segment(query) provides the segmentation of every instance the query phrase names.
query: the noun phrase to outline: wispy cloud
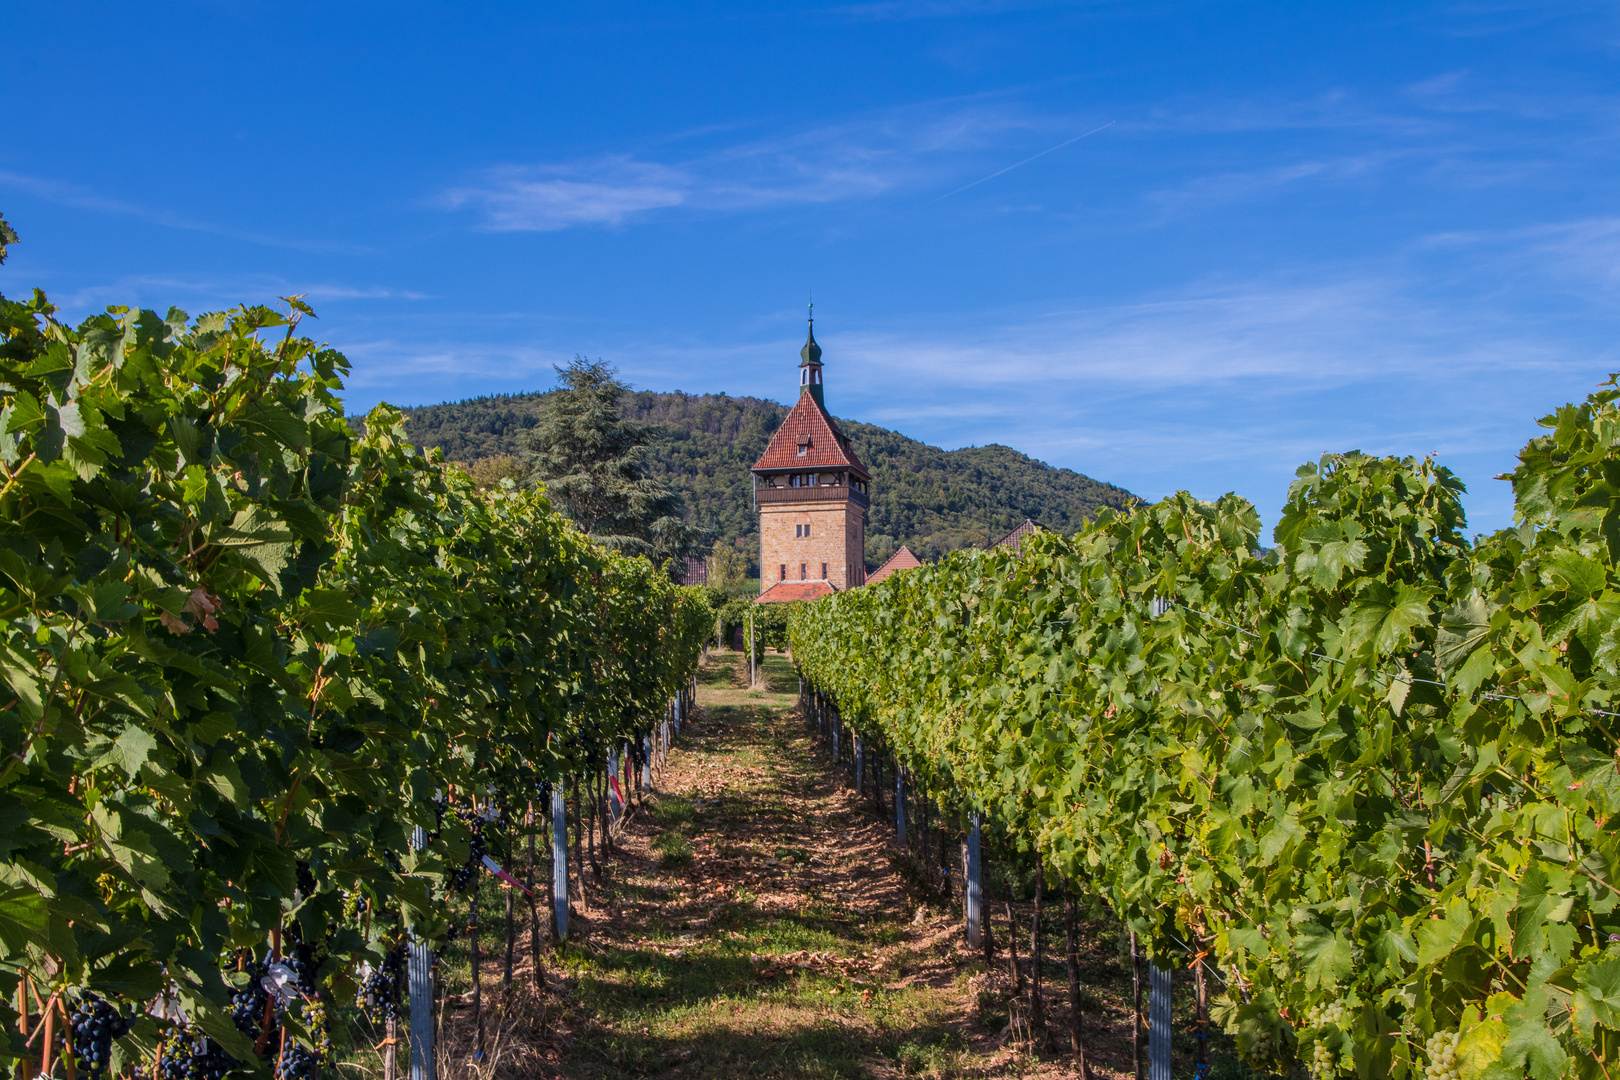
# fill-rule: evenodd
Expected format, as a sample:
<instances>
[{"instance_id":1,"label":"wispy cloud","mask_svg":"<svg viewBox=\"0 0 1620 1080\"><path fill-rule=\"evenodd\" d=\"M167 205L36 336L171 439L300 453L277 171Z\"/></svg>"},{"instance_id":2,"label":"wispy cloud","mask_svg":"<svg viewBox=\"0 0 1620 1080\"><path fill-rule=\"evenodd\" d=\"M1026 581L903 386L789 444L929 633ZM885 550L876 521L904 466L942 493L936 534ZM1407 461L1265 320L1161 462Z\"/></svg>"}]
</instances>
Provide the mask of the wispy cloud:
<instances>
[{"instance_id":1,"label":"wispy cloud","mask_svg":"<svg viewBox=\"0 0 1620 1080\"><path fill-rule=\"evenodd\" d=\"M1150 192L1145 198L1157 205L1163 217L1182 214L1229 202L1267 196L1282 188L1305 181L1322 183L1358 180L1410 155L1402 152L1378 152L1330 158L1301 160L1258 169L1212 173L1194 178L1178 187Z\"/></svg>"},{"instance_id":2,"label":"wispy cloud","mask_svg":"<svg viewBox=\"0 0 1620 1080\"><path fill-rule=\"evenodd\" d=\"M922 189L957 174L964 161L1032 132L1081 134L1087 130L1071 118L1038 117L1005 102L954 101L887 110L840 123L717 147L676 161L651 161L623 153L569 162L497 166L444 192L440 203L448 209L475 209L480 216L479 228L491 231L554 231L582 225L617 226L664 211L731 213L774 206L818 204Z\"/></svg>"},{"instance_id":3,"label":"wispy cloud","mask_svg":"<svg viewBox=\"0 0 1620 1080\"><path fill-rule=\"evenodd\" d=\"M216 235L260 245L323 254L367 254L370 250L351 244L284 237L196 220L161 208L154 208L105 195L85 185L40 176L0 170L0 187L21 191L50 203L91 212L132 218L164 227Z\"/></svg>"},{"instance_id":4,"label":"wispy cloud","mask_svg":"<svg viewBox=\"0 0 1620 1080\"><path fill-rule=\"evenodd\" d=\"M554 231L584 226L619 227L676 214L709 215L882 198L950 198L1096 133L1097 141L1136 147L1180 139L1178 181L1168 186L1160 179L1136 195L1163 217L1266 194L1295 185L1368 183L1400 170L1440 187L1470 188L1518 182L1569 157L1615 141L1601 120L1618 107L1611 99L1583 99L1573 111L1568 95L1479 93L1464 71L1442 73L1377 96L1340 88L1294 97L1173 98L1116 115L1049 112L1027 105L1028 89L877 110L845 120L761 137L735 138L754 124L719 124L650 142L639 149L562 161L497 164L445 189L437 201L442 208L474 213L478 229L490 231ZM1566 146L1537 126L1552 113L1590 129L1587 149ZM1492 112L1502 123L1481 127L1466 116ZM1276 136L1289 133L1323 136L1314 142L1291 136L1286 146L1276 146Z\"/></svg>"},{"instance_id":5,"label":"wispy cloud","mask_svg":"<svg viewBox=\"0 0 1620 1080\"><path fill-rule=\"evenodd\" d=\"M617 156L567 165L523 167L505 166L490 170L477 185L453 188L445 193L445 203L453 209L471 205L484 211L484 228L490 231L554 231L580 225L620 225L629 215L682 205L694 194L693 178L681 170Z\"/></svg>"},{"instance_id":6,"label":"wispy cloud","mask_svg":"<svg viewBox=\"0 0 1620 1080\"><path fill-rule=\"evenodd\" d=\"M1017 315L999 323L921 337L915 328L847 335L839 342L854 363L898 384L912 383L925 372L974 389L1085 385L1106 393L1193 390L1246 380L1284 381L1321 388L1370 379L1412 375L1440 369L1475 371L1526 370L1569 363L1567 352L1543 336L1476 311L1439 313L1409 293L1410 280L1370 276L1295 285L1261 281L1204 285L1136 303Z\"/></svg>"},{"instance_id":7,"label":"wispy cloud","mask_svg":"<svg viewBox=\"0 0 1620 1080\"><path fill-rule=\"evenodd\" d=\"M1577 299L1610 308L1620 287L1620 216L1597 216L1591 218L1526 226L1512 229L1442 232L1422 239L1421 247L1439 250L1465 250L1476 268L1489 268L1505 281L1543 280L1555 282L1566 299Z\"/></svg>"},{"instance_id":8,"label":"wispy cloud","mask_svg":"<svg viewBox=\"0 0 1620 1080\"><path fill-rule=\"evenodd\" d=\"M174 275L129 275L107 282L51 293L52 302L70 316L87 314L113 304L136 306L147 304L180 304L197 311L222 309L241 304L268 303L281 296L301 295L312 303L378 300L429 300L428 294L378 285L355 285L325 281L299 281L272 275L245 275L207 276L178 274Z\"/></svg>"}]
</instances>

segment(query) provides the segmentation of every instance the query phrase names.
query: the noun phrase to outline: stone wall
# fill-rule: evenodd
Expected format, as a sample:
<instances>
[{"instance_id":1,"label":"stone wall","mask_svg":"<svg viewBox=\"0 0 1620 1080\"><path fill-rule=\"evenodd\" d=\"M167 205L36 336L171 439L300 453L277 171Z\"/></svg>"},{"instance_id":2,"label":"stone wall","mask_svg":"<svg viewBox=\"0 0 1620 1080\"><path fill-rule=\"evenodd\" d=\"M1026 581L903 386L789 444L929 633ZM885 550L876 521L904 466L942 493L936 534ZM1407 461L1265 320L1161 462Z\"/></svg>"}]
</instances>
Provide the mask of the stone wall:
<instances>
[{"instance_id":1,"label":"stone wall","mask_svg":"<svg viewBox=\"0 0 1620 1080\"><path fill-rule=\"evenodd\" d=\"M864 577L864 511L843 497L835 501L785 504L765 504L760 507L761 591L779 582L785 565L787 581L825 580L841 591L861 584ZM808 536L802 535L802 528L808 527Z\"/></svg>"}]
</instances>

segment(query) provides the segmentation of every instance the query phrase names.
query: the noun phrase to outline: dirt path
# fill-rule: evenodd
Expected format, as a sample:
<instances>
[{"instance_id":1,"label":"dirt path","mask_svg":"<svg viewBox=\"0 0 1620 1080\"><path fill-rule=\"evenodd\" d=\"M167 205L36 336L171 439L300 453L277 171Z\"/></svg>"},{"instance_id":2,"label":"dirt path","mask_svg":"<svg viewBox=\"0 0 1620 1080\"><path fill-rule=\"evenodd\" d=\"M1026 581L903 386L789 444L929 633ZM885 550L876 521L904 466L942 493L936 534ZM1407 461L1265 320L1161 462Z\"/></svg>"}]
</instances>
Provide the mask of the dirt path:
<instances>
[{"instance_id":1,"label":"dirt path","mask_svg":"<svg viewBox=\"0 0 1620 1080\"><path fill-rule=\"evenodd\" d=\"M962 943L959 908L931 910L908 898L892 858L892 825L848 789L794 707L796 683L784 660L770 656L765 670L777 693L743 689L735 655L721 654L700 679L700 713L685 729L645 804L633 812L587 913L575 917L580 936L553 959L563 1005L552 1007L550 1048L539 1068L568 1077L1055 1077L1072 1075L1064 1057L1048 1052L1044 1061L1001 1044L1005 1017L1005 952L992 974ZM1103 1078L1130 1075L1123 988L1112 942L1087 939L1088 1022ZM1060 923L1049 943L1046 996L1055 1028L1067 1017Z\"/></svg>"}]
</instances>

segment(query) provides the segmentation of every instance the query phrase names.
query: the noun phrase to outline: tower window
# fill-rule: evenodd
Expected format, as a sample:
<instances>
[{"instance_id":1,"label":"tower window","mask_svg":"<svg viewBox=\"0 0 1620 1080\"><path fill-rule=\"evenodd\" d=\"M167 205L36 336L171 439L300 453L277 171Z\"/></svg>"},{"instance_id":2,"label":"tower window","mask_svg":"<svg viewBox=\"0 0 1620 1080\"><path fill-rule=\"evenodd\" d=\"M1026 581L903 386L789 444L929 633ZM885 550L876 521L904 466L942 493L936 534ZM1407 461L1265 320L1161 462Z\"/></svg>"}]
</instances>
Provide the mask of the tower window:
<instances>
[{"instance_id":1,"label":"tower window","mask_svg":"<svg viewBox=\"0 0 1620 1080\"><path fill-rule=\"evenodd\" d=\"M786 574L787 568L786 564L780 564L780 580L786 582Z\"/></svg>"},{"instance_id":2,"label":"tower window","mask_svg":"<svg viewBox=\"0 0 1620 1080\"><path fill-rule=\"evenodd\" d=\"M800 570L801 572L801 581L807 580L807 564L801 564Z\"/></svg>"},{"instance_id":3,"label":"tower window","mask_svg":"<svg viewBox=\"0 0 1620 1080\"><path fill-rule=\"evenodd\" d=\"M827 571L827 563L821 563L821 579L826 580L828 576Z\"/></svg>"}]
</instances>

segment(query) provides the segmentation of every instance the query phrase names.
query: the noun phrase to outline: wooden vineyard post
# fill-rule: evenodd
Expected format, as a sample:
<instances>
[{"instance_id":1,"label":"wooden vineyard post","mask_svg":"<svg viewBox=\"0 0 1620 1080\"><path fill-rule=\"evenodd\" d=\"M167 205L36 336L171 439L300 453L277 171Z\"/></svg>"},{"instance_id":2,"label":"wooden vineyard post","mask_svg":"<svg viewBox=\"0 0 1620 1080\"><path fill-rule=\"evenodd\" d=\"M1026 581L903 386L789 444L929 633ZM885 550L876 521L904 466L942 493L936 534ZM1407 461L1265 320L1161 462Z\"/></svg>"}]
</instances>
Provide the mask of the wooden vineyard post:
<instances>
[{"instance_id":1,"label":"wooden vineyard post","mask_svg":"<svg viewBox=\"0 0 1620 1080\"><path fill-rule=\"evenodd\" d=\"M835 709L831 714L832 753L834 760L835 767L841 764L840 741L840 717Z\"/></svg>"},{"instance_id":2,"label":"wooden vineyard post","mask_svg":"<svg viewBox=\"0 0 1620 1080\"><path fill-rule=\"evenodd\" d=\"M971 826L965 841L966 858L964 898L964 911L968 944L976 948L981 944L983 899L981 841L981 815L975 812L971 817Z\"/></svg>"},{"instance_id":3,"label":"wooden vineyard post","mask_svg":"<svg viewBox=\"0 0 1620 1080\"><path fill-rule=\"evenodd\" d=\"M907 846L904 786L904 769L896 763L895 771L895 799L896 813L895 818L897 845L903 849Z\"/></svg>"},{"instance_id":4,"label":"wooden vineyard post","mask_svg":"<svg viewBox=\"0 0 1620 1080\"><path fill-rule=\"evenodd\" d=\"M1200 1080L1204 1080L1209 1071L1208 1052L1208 1011L1207 988L1204 962L1201 956L1195 960L1196 984L1196 1034L1197 1044L1195 1062L1195 1076Z\"/></svg>"},{"instance_id":5,"label":"wooden vineyard post","mask_svg":"<svg viewBox=\"0 0 1620 1080\"><path fill-rule=\"evenodd\" d=\"M561 780L553 784L551 812L552 830L552 846L554 930L555 941L561 942L567 940L568 926L568 871L567 848L568 844L565 791Z\"/></svg>"},{"instance_id":6,"label":"wooden vineyard post","mask_svg":"<svg viewBox=\"0 0 1620 1080\"><path fill-rule=\"evenodd\" d=\"M1015 995L1023 992L1024 985L1023 974L1018 962L1017 942L1018 934L1014 904L1015 886L1010 873L1006 879L1006 889L1004 897L1004 906L1008 924L1009 971Z\"/></svg>"},{"instance_id":7,"label":"wooden vineyard post","mask_svg":"<svg viewBox=\"0 0 1620 1080\"><path fill-rule=\"evenodd\" d=\"M530 800L528 807L528 826L527 830L528 862L527 883L529 887L527 899L530 921L530 947L536 988L543 990L543 983L537 898L538 886L537 874L538 870L537 848L535 835L536 827L543 818L537 814L534 802Z\"/></svg>"},{"instance_id":8,"label":"wooden vineyard post","mask_svg":"<svg viewBox=\"0 0 1620 1080\"><path fill-rule=\"evenodd\" d=\"M749 688L751 689L755 686L757 679L757 672L755 664L755 645L753 612L750 608L747 617L747 637L746 642L748 653L747 652Z\"/></svg>"},{"instance_id":9,"label":"wooden vineyard post","mask_svg":"<svg viewBox=\"0 0 1620 1080\"><path fill-rule=\"evenodd\" d=\"M1071 1054L1083 1080L1091 1080L1092 1074L1085 1052L1082 1034L1081 988L1078 951L1079 933L1076 897L1069 881L1065 878L1063 890L1064 895L1066 970L1069 985Z\"/></svg>"},{"instance_id":10,"label":"wooden vineyard post","mask_svg":"<svg viewBox=\"0 0 1620 1080\"><path fill-rule=\"evenodd\" d=\"M436 1080L434 1045L433 986L433 954L429 944L418 939L413 939L408 949L408 988L410 1028L411 1080ZM426 833L419 825L413 829L411 843L413 850L420 850L426 846Z\"/></svg>"},{"instance_id":11,"label":"wooden vineyard post","mask_svg":"<svg viewBox=\"0 0 1620 1080\"><path fill-rule=\"evenodd\" d=\"M1171 1005L1171 971L1149 964L1150 988L1149 1013L1149 1080L1172 1080L1172 1057L1171 1040L1172 1028Z\"/></svg>"},{"instance_id":12,"label":"wooden vineyard post","mask_svg":"<svg viewBox=\"0 0 1620 1080\"><path fill-rule=\"evenodd\" d=\"M723 633L723 617L717 612L716 619L716 649L718 651L724 648Z\"/></svg>"},{"instance_id":13,"label":"wooden vineyard post","mask_svg":"<svg viewBox=\"0 0 1620 1080\"><path fill-rule=\"evenodd\" d=\"M1046 1027L1042 986L1043 982L1042 917L1044 913L1044 862L1037 848L1035 868L1035 894L1031 925L1030 969L1031 973L1031 997L1030 1020L1032 1035L1039 1033L1044 1037Z\"/></svg>"},{"instance_id":14,"label":"wooden vineyard post","mask_svg":"<svg viewBox=\"0 0 1620 1080\"><path fill-rule=\"evenodd\" d=\"M643 736L643 774L642 781L644 789L651 790L653 781L652 774L652 737L650 733Z\"/></svg>"},{"instance_id":15,"label":"wooden vineyard post","mask_svg":"<svg viewBox=\"0 0 1620 1080\"><path fill-rule=\"evenodd\" d=\"M593 835L597 807L590 771L585 771L577 781L572 794L574 826L572 839L573 853L573 874L581 900L582 911L589 911L589 906L586 894L585 873L586 860L582 854L582 845L587 835ZM589 796L590 816L585 816L583 812L585 801L584 796Z\"/></svg>"},{"instance_id":16,"label":"wooden vineyard post","mask_svg":"<svg viewBox=\"0 0 1620 1080\"><path fill-rule=\"evenodd\" d=\"M17 1004L16 1009L18 1015L17 1028L25 1040L29 1033L29 1012L28 989L31 985L30 979L25 975L19 982L16 989ZM14 1080L26 1080L31 1071L28 1059L22 1059L17 1066Z\"/></svg>"},{"instance_id":17,"label":"wooden vineyard post","mask_svg":"<svg viewBox=\"0 0 1620 1080\"><path fill-rule=\"evenodd\" d=\"M501 982L503 994L509 992L512 984L517 934L516 909L516 897L510 886L503 886L504 902L504 913L506 925L506 941L504 959L504 969ZM508 865L516 869L515 853L509 838L506 851Z\"/></svg>"},{"instance_id":18,"label":"wooden vineyard post","mask_svg":"<svg viewBox=\"0 0 1620 1080\"><path fill-rule=\"evenodd\" d=\"M1130 939L1132 970L1133 1000L1132 1050L1133 1054L1133 1073L1136 1080L1145 1080L1143 1056L1141 959L1135 931L1131 931Z\"/></svg>"},{"instance_id":19,"label":"wooden vineyard post","mask_svg":"<svg viewBox=\"0 0 1620 1080\"><path fill-rule=\"evenodd\" d=\"M854 773L854 786L857 797L863 793L864 767L864 749L861 735L857 732L853 737Z\"/></svg>"},{"instance_id":20,"label":"wooden vineyard post","mask_svg":"<svg viewBox=\"0 0 1620 1080\"><path fill-rule=\"evenodd\" d=\"M473 1057L474 1062L482 1063L484 1059L483 1049L485 1030L481 996L480 959L480 938L478 892L478 874L475 872L472 883L472 896L469 903L469 922L467 929L470 935L470 971L472 983L471 996L476 1030Z\"/></svg>"}]
</instances>

